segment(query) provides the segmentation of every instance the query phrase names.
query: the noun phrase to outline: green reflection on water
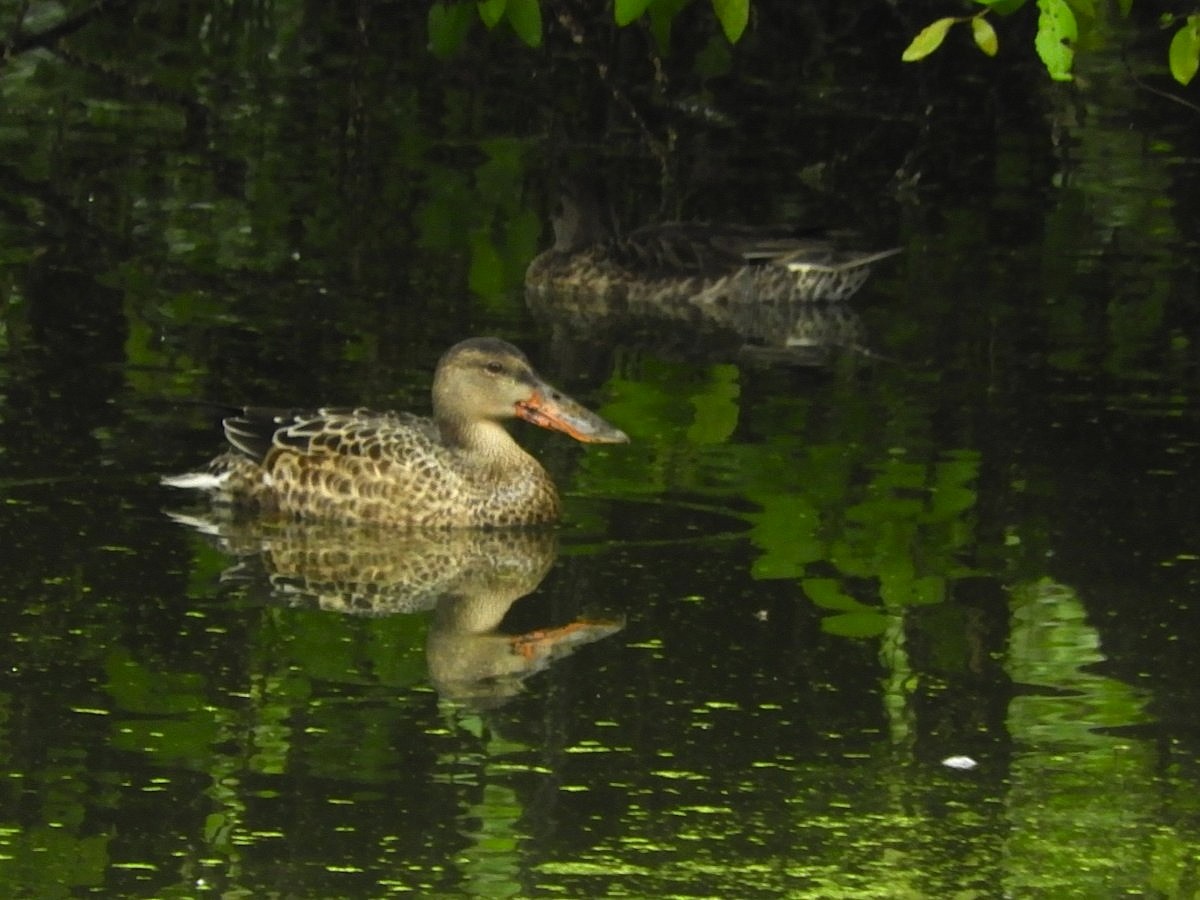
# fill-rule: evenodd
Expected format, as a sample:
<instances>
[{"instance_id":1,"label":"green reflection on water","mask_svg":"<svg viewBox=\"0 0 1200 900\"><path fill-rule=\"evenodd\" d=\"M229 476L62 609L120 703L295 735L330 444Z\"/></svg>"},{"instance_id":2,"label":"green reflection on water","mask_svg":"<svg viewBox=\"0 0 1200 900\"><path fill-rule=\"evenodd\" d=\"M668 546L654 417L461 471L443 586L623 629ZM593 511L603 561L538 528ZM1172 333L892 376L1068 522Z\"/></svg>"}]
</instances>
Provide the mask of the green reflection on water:
<instances>
[{"instance_id":1,"label":"green reflection on water","mask_svg":"<svg viewBox=\"0 0 1200 900\"><path fill-rule=\"evenodd\" d=\"M1070 588L1047 580L1023 586L1013 593L1013 631L1010 639L1008 667L1015 681L1031 688L1011 701L1007 718L1018 751L1009 774L1010 790L1005 800L1006 817L1012 828L1005 843L1012 861L1006 873L1006 888L1017 893L1052 891L1055 895L1085 897L1116 894L1146 883L1147 849L1159 836L1157 824L1144 815L1154 803L1156 757L1148 743L1105 732L1105 727L1124 728L1149 721L1143 696L1127 684L1092 673L1089 668L1104 660L1097 632L1089 623L1080 599Z\"/></svg>"}]
</instances>

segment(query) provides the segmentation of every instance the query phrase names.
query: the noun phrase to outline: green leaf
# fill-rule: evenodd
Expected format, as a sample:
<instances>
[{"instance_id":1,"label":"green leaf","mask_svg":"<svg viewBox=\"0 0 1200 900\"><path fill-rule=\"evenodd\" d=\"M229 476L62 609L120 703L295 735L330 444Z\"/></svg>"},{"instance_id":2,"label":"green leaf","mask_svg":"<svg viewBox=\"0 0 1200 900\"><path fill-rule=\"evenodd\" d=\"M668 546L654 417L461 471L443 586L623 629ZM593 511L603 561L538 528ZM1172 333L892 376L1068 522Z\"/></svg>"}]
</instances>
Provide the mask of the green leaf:
<instances>
[{"instance_id":1,"label":"green leaf","mask_svg":"<svg viewBox=\"0 0 1200 900\"><path fill-rule=\"evenodd\" d=\"M749 0L712 0L713 8L728 41L732 44L737 43L748 24L749 12Z\"/></svg>"},{"instance_id":2,"label":"green leaf","mask_svg":"<svg viewBox=\"0 0 1200 900\"><path fill-rule=\"evenodd\" d=\"M695 409L695 418L687 433L688 441L694 444L714 444L726 442L736 429L740 410L738 401L740 393L737 367L732 365L717 365L712 368L710 383L701 391L689 398Z\"/></svg>"},{"instance_id":3,"label":"green leaf","mask_svg":"<svg viewBox=\"0 0 1200 900\"><path fill-rule=\"evenodd\" d=\"M972 31L975 42L981 51L990 57L994 57L998 51L998 40L995 30L985 18L976 17L971 20Z\"/></svg>"},{"instance_id":4,"label":"green leaf","mask_svg":"<svg viewBox=\"0 0 1200 900\"><path fill-rule=\"evenodd\" d=\"M960 20L956 18L946 17L933 22L918 33L904 51L902 55L902 61L909 62L921 60L936 50L944 40L951 26Z\"/></svg>"},{"instance_id":5,"label":"green leaf","mask_svg":"<svg viewBox=\"0 0 1200 900\"><path fill-rule=\"evenodd\" d=\"M819 508L806 496L776 492L762 499L762 511L753 516L754 527L751 535L754 545L761 549L761 555L753 563L751 573L753 578L763 580L800 577L805 571L808 565L825 557L826 548L818 535L821 518Z\"/></svg>"},{"instance_id":6,"label":"green leaf","mask_svg":"<svg viewBox=\"0 0 1200 900\"><path fill-rule=\"evenodd\" d=\"M886 608L893 611L897 611L905 607L936 604L944 601L946 594L946 579L940 576L928 575L917 577L881 578L880 589L880 596Z\"/></svg>"},{"instance_id":7,"label":"green leaf","mask_svg":"<svg viewBox=\"0 0 1200 900\"><path fill-rule=\"evenodd\" d=\"M1122 17L1128 17L1132 6L1132 0L1117 0L1118 8Z\"/></svg>"},{"instance_id":8,"label":"green leaf","mask_svg":"<svg viewBox=\"0 0 1200 900\"><path fill-rule=\"evenodd\" d=\"M703 79L709 79L726 75L730 72L732 65L732 57L729 43L713 33L702 49L697 52L694 59L693 68L696 75Z\"/></svg>"},{"instance_id":9,"label":"green leaf","mask_svg":"<svg viewBox=\"0 0 1200 900\"><path fill-rule=\"evenodd\" d=\"M488 29L493 29L503 18L508 4L508 0L478 0L477 7L480 18L484 23Z\"/></svg>"},{"instance_id":10,"label":"green leaf","mask_svg":"<svg viewBox=\"0 0 1200 900\"><path fill-rule=\"evenodd\" d=\"M496 248L487 229L480 229L473 232L470 237L471 256L468 274L468 285L473 292L486 299L492 299L504 292L505 288L503 259Z\"/></svg>"},{"instance_id":11,"label":"green leaf","mask_svg":"<svg viewBox=\"0 0 1200 900\"><path fill-rule=\"evenodd\" d=\"M841 637L866 639L875 638L885 633L889 625L889 619L886 615L873 611L843 613L824 617L821 621L821 630L826 633Z\"/></svg>"},{"instance_id":12,"label":"green leaf","mask_svg":"<svg viewBox=\"0 0 1200 900\"><path fill-rule=\"evenodd\" d=\"M934 481L932 488L927 520L947 522L957 519L978 503L977 492L972 485L978 478L979 461L977 455L964 451L960 457L937 463L934 468Z\"/></svg>"},{"instance_id":13,"label":"green leaf","mask_svg":"<svg viewBox=\"0 0 1200 900\"><path fill-rule=\"evenodd\" d=\"M645 11L652 0L615 0L614 9L614 18L618 26L624 27L639 18Z\"/></svg>"},{"instance_id":14,"label":"green leaf","mask_svg":"<svg viewBox=\"0 0 1200 900\"><path fill-rule=\"evenodd\" d=\"M669 55L671 27L675 17L692 0L652 0L649 6L650 26L659 53L665 56Z\"/></svg>"},{"instance_id":15,"label":"green leaf","mask_svg":"<svg viewBox=\"0 0 1200 900\"><path fill-rule=\"evenodd\" d=\"M509 23L518 36L527 46L535 48L541 46L542 40L542 22L540 6L540 0L508 0L506 14Z\"/></svg>"},{"instance_id":16,"label":"green leaf","mask_svg":"<svg viewBox=\"0 0 1200 900\"><path fill-rule=\"evenodd\" d=\"M1089 21L1095 19L1096 15L1095 4L1095 0L1065 0L1077 18Z\"/></svg>"},{"instance_id":17,"label":"green leaf","mask_svg":"<svg viewBox=\"0 0 1200 900\"><path fill-rule=\"evenodd\" d=\"M428 15L427 24L429 39L428 47L432 54L441 59L449 58L461 48L475 16L471 6L466 3L438 3L431 5Z\"/></svg>"},{"instance_id":18,"label":"green leaf","mask_svg":"<svg viewBox=\"0 0 1200 900\"><path fill-rule=\"evenodd\" d=\"M1011 14L1025 5L1028 0L972 0L977 4L988 8L990 11L1002 16L1006 16Z\"/></svg>"},{"instance_id":19,"label":"green leaf","mask_svg":"<svg viewBox=\"0 0 1200 900\"><path fill-rule=\"evenodd\" d=\"M1035 47L1051 78L1060 81L1072 80L1071 68L1073 64L1074 44L1079 34L1075 16L1066 0L1037 0L1040 11Z\"/></svg>"},{"instance_id":20,"label":"green leaf","mask_svg":"<svg viewBox=\"0 0 1200 900\"><path fill-rule=\"evenodd\" d=\"M1200 67L1200 15L1191 15L1184 26L1178 30L1170 42L1168 58L1171 75L1182 85L1188 85Z\"/></svg>"},{"instance_id":21,"label":"green leaf","mask_svg":"<svg viewBox=\"0 0 1200 900\"><path fill-rule=\"evenodd\" d=\"M869 607L843 592L839 581L831 578L806 578L801 580L801 588L813 604L823 609L841 612L859 612L872 611Z\"/></svg>"}]
</instances>

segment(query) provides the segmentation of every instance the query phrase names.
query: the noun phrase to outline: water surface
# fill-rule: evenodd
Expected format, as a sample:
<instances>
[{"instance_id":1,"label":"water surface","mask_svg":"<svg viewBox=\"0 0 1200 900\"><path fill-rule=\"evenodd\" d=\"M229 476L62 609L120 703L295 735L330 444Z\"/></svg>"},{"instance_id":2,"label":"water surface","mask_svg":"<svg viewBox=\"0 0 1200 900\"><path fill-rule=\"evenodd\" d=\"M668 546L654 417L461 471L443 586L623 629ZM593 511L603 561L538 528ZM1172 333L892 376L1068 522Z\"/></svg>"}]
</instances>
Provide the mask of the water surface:
<instances>
[{"instance_id":1,"label":"water surface","mask_svg":"<svg viewBox=\"0 0 1200 900\"><path fill-rule=\"evenodd\" d=\"M479 34L472 61L430 59L419 21L372 11L367 27L283 5L239 4L245 15L104 18L71 45L104 69L43 53L8 60L0 84L13 115L4 131L0 433L4 503L0 517L0 756L5 768L0 877L5 896L224 896L1193 897L1200 887L1197 869L1196 522L1196 142L1178 109L1131 89L1119 60L1100 55L1078 93L1051 91L1034 68L990 89L940 68L865 68L852 46L815 41L802 58L773 57L768 27L721 78L699 75L687 52L671 62L672 91L704 86L703 100L738 123L647 104L647 128L675 129L671 180L584 50L560 42L539 56ZM630 433L629 446L589 448L517 425L567 494L565 522L552 534L497 546L437 546L281 529L205 535L166 513L204 514L156 479L204 461L218 446L219 403L362 403L424 410L432 364L450 342L480 332L517 341L547 376ZM763 222L810 216L903 248L853 301L861 332L814 365L660 326L579 334L525 308L520 276L547 236L555 167L599 172L627 223L668 213ZM532 648L514 670L511 638L573 627L577 638L555 656ZM638 85L640 43L619 75Z\"/></svg>"}]
</instances>

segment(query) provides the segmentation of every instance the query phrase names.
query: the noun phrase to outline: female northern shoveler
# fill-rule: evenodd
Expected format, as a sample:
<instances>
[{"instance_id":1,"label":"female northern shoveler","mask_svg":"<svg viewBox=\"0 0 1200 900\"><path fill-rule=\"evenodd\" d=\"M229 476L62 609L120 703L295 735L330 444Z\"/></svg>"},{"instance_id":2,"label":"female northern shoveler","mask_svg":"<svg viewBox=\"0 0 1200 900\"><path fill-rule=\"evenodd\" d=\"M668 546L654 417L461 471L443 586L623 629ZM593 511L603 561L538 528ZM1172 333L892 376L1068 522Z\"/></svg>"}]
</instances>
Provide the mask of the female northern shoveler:
<instances>
[{"instance_id":1,"label":"female northern shoveler","mask_svg":"<svg viewBox=\"0 0 1200 900\"><path fill-rule=\"evenodd\" d=\"M234 449L216 458L202 471L162 479L166 485L207 491L220 503L298 519L336 520L419 527L493 527L552 522L561 508L555 486L543 466L516 443L501 423L515 417L567 434L583 442L626 443L628 436L541 379L518 348L496 338L473 338L455 345L439 360L432 387L433 419L403 413L324 409L308 412L249 409L224 421L225 435Z\"/></svg>"},{"instance_id":2,"label":"female northern shoveler","mask_svg":"<svg viewBox=\"0 0 1200 900\"><path fill-rule=\"evenodd\" d=\"M874 264L899 252L899 248L870 253L844 250L828 239L798 237L792 229L679 222L643 226L619 238L606 228L596 200L575 185L565 187L553 219L555 245L535 258L526 271L526 288L534 300L557 297L578 305L590 299L623 314L650 314L658 304L687 304L702 310L711 305L835 301L846 300L863 286Z\"/></svg>"}]
</instances>

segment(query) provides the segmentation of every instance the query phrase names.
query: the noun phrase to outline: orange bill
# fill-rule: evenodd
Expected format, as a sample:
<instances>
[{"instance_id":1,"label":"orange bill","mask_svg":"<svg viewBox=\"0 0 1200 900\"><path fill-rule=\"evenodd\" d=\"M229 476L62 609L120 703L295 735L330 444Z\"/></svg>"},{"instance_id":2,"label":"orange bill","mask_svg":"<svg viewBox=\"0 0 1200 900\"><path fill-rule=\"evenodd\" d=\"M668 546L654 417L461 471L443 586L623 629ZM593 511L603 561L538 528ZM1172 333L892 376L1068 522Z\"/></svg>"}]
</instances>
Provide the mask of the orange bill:
<instances>
[{"instance_id":1,"label":"orange bill","mask_svg":"<svg viewBox=\"0 0 1200 900\"><path fill-rule=\"evenodd\" d=\"M570 397L543 383L537 386L530 397L515 404L515 415L540 427L563 432L582 442L593 443L625 443L630 440L625 433Z\"/></svg>"}]
</instances>

